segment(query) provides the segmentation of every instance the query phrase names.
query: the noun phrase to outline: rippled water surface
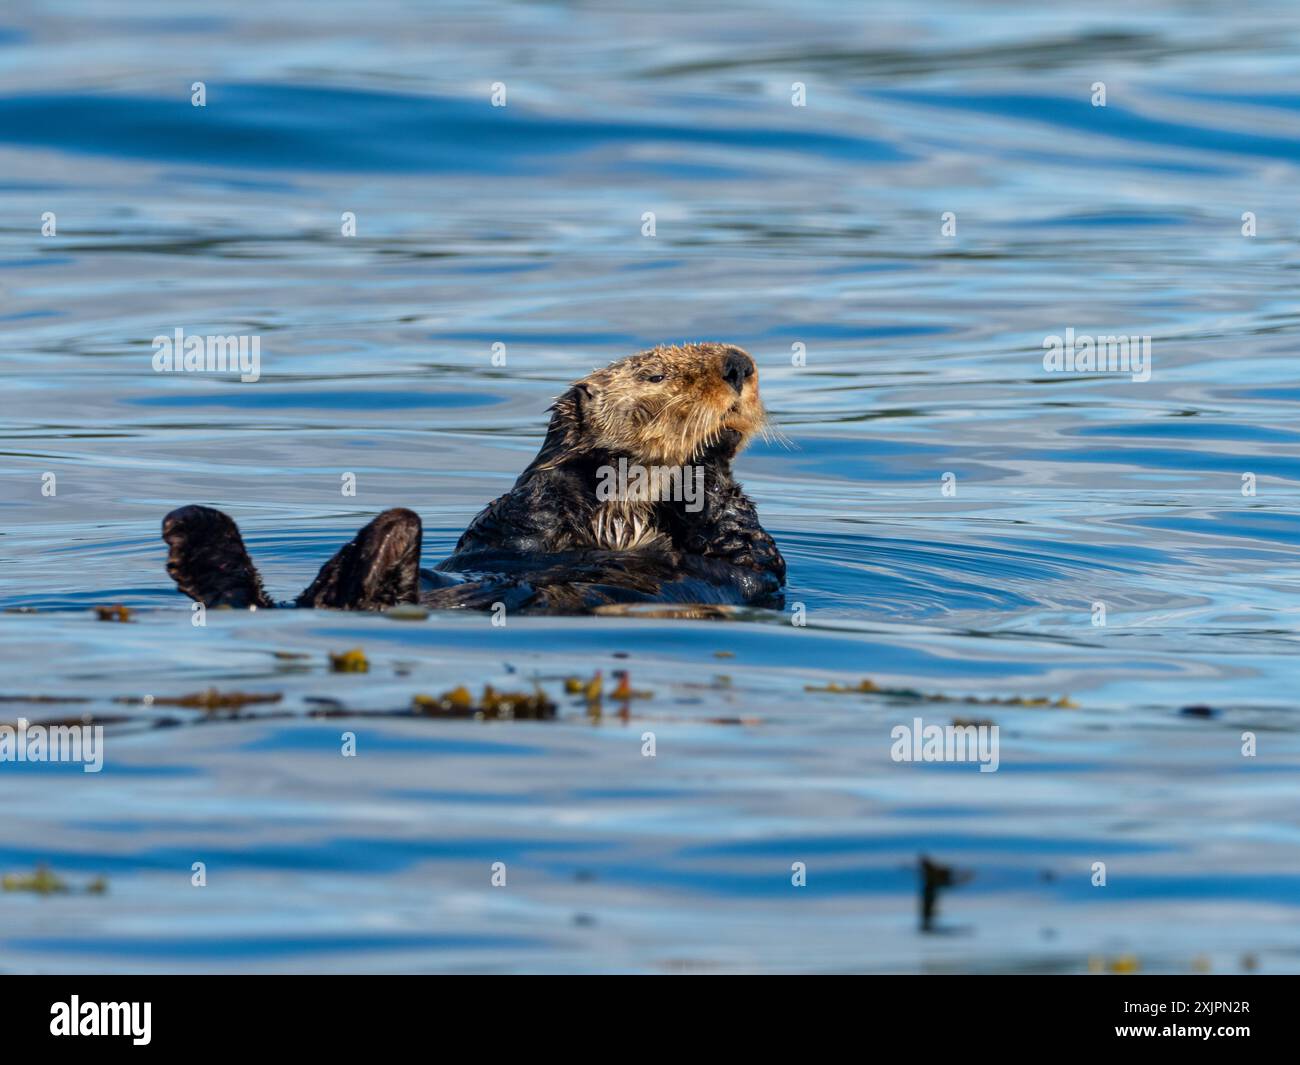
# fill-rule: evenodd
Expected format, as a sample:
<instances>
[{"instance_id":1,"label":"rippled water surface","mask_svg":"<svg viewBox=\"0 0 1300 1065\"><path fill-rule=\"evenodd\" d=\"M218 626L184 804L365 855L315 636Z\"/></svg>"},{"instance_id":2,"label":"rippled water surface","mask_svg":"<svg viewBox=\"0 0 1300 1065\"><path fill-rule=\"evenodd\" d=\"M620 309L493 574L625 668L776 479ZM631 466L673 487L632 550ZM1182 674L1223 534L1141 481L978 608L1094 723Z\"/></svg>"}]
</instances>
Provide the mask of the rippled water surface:
<instances>
[{"instance_id":1,"label":"rippled water surface","mask_svg":"<svg viewBox=\"0 0 1300 1065\"><path fill-rule=\"evenodd\" d=\"M109 717L105 769L0 763L0 873L48 867L75 887L105 875L106 895L0 893L0 970L538 971L1296 969L1300 940L1296 670L1300 455L1296 282L1300 137L1300 13L1290 4L1059 4L1031 14L1012 4L747 5L715 13L662 4L235 4L15 3L0 18L0 640L2 720ZM289 598L373 512L401 504L424 518L426 561L442 558L479 505L508 487L538 446L546 405L569 379L654 342L734 341L755 354L768 406L790 444L757 443L737 469L790 563L790 610L727 623L660 619L394 619L319 612L212 613L201 629L163 571L160 516L183 501L220 506L237 518L274 594ZM529 688L535 680L561 705L558 721L489 723L375 715L458 685ZM916 718L998 723L1001 768L892 762L890 728ZM152 338L175 331L261 336L262 380L152 372ZM1066 332L1151 336L1151 379L1045 372L1043 338ZM212 688L282 695L237 722L146 702ZM941 899L939 933L917 930L919 854L975 874ZM592 712L563 682L598 669L652 695ZM867 678L879 686L959 699L1070 699L1056 708L805 690ZM364 647L369 674L330 674L327 653ZM130 624L98 622L91 606L131 606Z\"/></svg>"}]
</instances>

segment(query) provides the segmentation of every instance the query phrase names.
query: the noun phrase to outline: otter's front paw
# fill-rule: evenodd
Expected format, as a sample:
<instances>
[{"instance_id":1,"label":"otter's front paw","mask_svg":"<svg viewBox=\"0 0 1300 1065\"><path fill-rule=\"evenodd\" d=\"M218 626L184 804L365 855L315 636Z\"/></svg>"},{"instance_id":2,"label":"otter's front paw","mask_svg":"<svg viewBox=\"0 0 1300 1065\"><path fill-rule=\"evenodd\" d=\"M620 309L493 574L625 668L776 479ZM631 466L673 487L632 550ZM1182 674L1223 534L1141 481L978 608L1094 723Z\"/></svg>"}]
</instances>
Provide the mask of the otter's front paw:
<instances>
[{"instance_id":1,"label":"otter's front paw","mask_svg":"<svg viewBox=\"0 0 1300 1065\"><path fill-rule=\"evenodd\" d=\"M753 526L702 524L691 529L684 539L683 548L688 552L722 560L739 567L771 574L782 584L785 578L786 565L773 539L761 527Z\"/></svg>"}]
</instances>

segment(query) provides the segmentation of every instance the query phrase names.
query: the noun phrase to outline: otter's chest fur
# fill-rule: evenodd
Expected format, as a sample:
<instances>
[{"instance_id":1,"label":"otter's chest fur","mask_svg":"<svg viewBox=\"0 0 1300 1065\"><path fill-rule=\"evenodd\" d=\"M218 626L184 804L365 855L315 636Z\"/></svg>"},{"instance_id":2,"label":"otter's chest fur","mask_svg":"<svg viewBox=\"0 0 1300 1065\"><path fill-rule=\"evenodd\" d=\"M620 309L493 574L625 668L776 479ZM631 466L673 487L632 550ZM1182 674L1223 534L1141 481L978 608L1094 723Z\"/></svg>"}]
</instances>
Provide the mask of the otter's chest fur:
<instances>
[{"instance_id":1,"label":"otter's chest fur","mask_svg":"<svg viewBox=\"0 0 1300 1065\"><path fill-rule=\"evenodd\" d=\"M688 479L691 467L634 464L625 456L619 456L616 463L611 456L595 470L594 496L596 501L589 514L585 532L590 533L595 548L614 551L636 551L670 544L672 537L662 526L665 506L682 499L693 500L703 496L703 470L692 480Z\"/></svg>"}]
</instances>

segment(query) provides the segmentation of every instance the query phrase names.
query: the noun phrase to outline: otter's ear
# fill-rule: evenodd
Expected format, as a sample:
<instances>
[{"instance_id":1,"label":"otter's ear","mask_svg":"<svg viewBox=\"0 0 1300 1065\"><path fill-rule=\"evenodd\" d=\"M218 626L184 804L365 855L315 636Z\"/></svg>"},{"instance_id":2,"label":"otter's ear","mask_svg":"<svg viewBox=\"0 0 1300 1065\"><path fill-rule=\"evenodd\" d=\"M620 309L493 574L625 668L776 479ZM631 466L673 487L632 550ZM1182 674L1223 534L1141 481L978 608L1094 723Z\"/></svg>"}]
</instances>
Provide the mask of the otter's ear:
<instances>
[{"instance_id":1,"label":"otter's ear","mask_svg":"<svg viewBox=\"0 0 1300 1065\"><path fill-rule=\"evenodd\" d=\"M553 415L547 437L558 428L564 433L566 443L569 448L579 447L586 418L587 408L592 396L591 386L585 382L578 382L558 398L553 406Z\"/></svg>"},{"instance_id":2,"label":"otter's ear","mask_svg":"<svg viewBox=\"0 0 1300 1065\"><path fill-rule=\"evenodd\" d=\"M529 470L553 468L563 457L584 451L582 437L587 405L591 401L592 391L586 382L579 382L559 397L551 407L552 415L544 442L538 454L530 465Z\"/></svg>"}]
</instances>

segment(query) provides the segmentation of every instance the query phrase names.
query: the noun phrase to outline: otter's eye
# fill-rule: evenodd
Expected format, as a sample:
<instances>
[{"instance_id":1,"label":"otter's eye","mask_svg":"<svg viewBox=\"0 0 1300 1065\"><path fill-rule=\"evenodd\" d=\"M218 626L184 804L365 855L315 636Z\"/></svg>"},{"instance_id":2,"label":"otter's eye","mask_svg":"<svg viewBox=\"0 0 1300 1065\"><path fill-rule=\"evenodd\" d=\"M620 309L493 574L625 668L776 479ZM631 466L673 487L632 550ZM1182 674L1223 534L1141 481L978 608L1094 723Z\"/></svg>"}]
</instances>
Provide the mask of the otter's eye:
<instances>
[{"instance_id":1,"label":"otter's eye","mask_svg":"<svg viewBox=\"0 0 1300 1065\"><path fill-rule=\"evenodd\" d=\"M665 375L661 374L656 374L645 377L645 381L652 383L660 383L665 379Z\"/></svg>"}]
</instances>

